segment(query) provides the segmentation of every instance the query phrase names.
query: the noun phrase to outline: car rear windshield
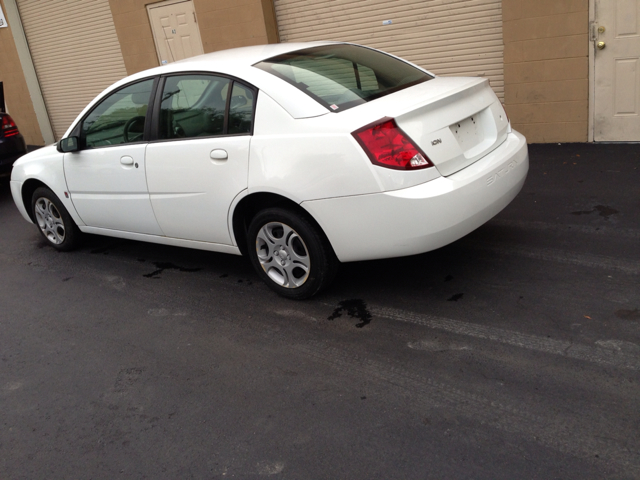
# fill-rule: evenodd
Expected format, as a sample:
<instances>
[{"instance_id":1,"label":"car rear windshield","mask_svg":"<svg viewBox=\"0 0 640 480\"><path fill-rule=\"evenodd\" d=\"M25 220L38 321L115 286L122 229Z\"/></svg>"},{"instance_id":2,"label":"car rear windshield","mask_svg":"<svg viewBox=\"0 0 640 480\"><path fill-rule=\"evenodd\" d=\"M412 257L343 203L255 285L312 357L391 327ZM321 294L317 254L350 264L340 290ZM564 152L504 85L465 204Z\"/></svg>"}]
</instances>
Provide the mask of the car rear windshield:
<instances>
[{"instance_id":1,"label":"car rear windshield","mask_svg":"<svg viewBox=\"0 0 640 480\"><path fill-rule=\"evenodd\" d=\"M364 47L352 45L328 45L295 51L267 59L254 65L290 83L329 109L338 112L429 80L434 77L411 65L384 53Z\"/></svg>"}]
</instances>

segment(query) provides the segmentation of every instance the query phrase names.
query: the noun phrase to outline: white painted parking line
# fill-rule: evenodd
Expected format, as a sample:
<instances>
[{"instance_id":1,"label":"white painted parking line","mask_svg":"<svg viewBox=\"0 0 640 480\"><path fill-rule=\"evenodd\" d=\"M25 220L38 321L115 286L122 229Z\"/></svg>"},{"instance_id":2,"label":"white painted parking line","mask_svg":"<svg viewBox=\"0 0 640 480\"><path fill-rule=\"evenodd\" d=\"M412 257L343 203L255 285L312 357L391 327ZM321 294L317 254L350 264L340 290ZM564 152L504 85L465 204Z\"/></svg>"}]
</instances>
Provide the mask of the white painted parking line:
<instances>
[{"instance_id":1,"label":"white painted parking line","mask_svg":"<svg viewBox=\"0 0 640 480\"><path fill-rule=\"evenodd\" d=\"M480 241L462 240L461 243L464 247L480 250L495 252L501 255L511 255L534 259L538 260L549 261L585 267L619 271L628 274L636 275L640 273L640 262L627 259L621 259L607 256L577 253L558 249L544 248L536 248L530 245L520 246L506 244L479 242Z\"/></svg>"},{"instance_id":2,"label":"white painted parking line","mask_svg":"<svg viewBox=\"0 0 640 480\"><path fill-rule=\"evenodd\" d=\"M390 359L378 360L367 354L360 354L331 346L324 342L312 341L304 344L293 345L294 349L319 362L330 366L343 374L355 375L359 378L376 379L393 386L411 396L412 406L426 413L435 409L454 410L473 420L505 432L518 434L547 447L566 454L574 455L587 461L593 461L595 455L625 466L626 472L634 476L640 474L640 458L635 451L627 449L625 438L603 437L596 435L591 421L583 416L546 410L537 412L508 398L490 398L482 394L463 390L452 385L415 373L405 363L401 364Z\"/></svg>"},{"instance_id":3,"label":"white painted parking line","mask_svg":"<svg viewBox=\"0 0 640 480\"><path fill-rule=\"evenodd\" d=\"M517 228L525 230L548 231L565 234L578 232L586 234L605 235L609 236L613 238L620 237L635 239L640 239L640 230L636 229L627 229L610 226L601 226L599 227L587 225L541 222L542 221L528 221L497 219L493 219L486 225L493 226Z\"/></svg>"},{"instance_id":4,"label":"white painted parking line","mask_svg":"<svg viewBox=\"0 0 640 480\"><path fill-rule=\"evenodd\" d=\"M374 316L387 318L398 321L420 325L453 333L497 342L531 350L557 355L602 365L636 370L640 370L640 347L635 354L634 349L630 348L623 349L609 348L609 343L600 341L600 345L592 345L578 344L566 341L551 339L534 335L521 333L499 328L460 321L447 318L415 313L396 309L369 305L369 309Z\"/></svg>"}]
</instances>

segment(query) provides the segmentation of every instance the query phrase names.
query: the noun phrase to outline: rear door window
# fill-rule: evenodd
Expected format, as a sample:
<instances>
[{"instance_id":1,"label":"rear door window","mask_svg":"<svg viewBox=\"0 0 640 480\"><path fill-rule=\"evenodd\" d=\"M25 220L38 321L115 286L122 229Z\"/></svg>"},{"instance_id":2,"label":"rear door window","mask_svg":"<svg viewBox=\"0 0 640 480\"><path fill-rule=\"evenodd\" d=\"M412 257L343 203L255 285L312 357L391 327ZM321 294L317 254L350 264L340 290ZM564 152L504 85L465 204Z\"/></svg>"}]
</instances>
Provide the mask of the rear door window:
<instances>
[{"instance_id":1,"label":"rear door window","mask_svg":"<svg viewBox=\"0 0 640 480\"><path fill-rule=\"evenodd\" d=\"M228 134L234 134L251 133L252 119L254 108L254 91L237 82L234 82L230 99L228 126Z\"/></svg>"},{"instance_id":2,"label":"rear door window","mask_svg":"<svg viewBox=\"0 0 640 480\"><path fill-rule=\"evenodd\" d=\"M175 139L251 133L254 107L254 90L227 77L201 74L190 74L166 77L161 97L159 139Z\"/></svg>"}]
</instances>

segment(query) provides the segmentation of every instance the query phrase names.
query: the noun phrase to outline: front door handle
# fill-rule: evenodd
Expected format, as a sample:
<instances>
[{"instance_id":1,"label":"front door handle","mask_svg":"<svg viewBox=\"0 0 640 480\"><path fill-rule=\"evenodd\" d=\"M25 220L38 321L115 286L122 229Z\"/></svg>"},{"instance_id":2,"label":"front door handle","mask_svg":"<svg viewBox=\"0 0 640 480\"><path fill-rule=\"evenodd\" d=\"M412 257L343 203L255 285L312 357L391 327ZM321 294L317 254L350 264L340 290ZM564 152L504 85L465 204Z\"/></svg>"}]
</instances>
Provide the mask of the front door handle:
<instances>
[{"instance_id":1,"label":"front door handle","mask_svg":"<svg viewBox=\"0 0 640 480\"><path fill-rule=\"evenodd\" d=\"M123 156L122 158L121 156L120 162L123 166L124 165L130 166L134 164L134 160L132 157L128 156Z\"/></svg>"},{"instance_id":2,"label":"front door handle","mask_svg":"<svg viewBox=\"0 0 640 480\"><path fill-rule=\"evenodd\" d=\"M210 158L214 160L224 160L228 159L228 155L227 152L223 149L215 149L210 152Z\"/></svg>"}]
</instances>

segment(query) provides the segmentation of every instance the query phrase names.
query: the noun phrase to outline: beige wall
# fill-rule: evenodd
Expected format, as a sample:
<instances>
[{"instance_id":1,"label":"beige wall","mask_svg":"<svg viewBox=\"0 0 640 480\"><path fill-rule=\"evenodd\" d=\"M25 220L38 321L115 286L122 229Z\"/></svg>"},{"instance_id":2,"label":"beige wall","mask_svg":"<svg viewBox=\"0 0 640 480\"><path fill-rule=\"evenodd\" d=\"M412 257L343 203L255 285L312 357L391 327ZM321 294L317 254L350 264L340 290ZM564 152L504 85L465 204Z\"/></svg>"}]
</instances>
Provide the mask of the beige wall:
<instances>
[{"instance_id":1,"label":"beige wall","mask_svg":"<svg viewBox=\"0 0 640 480\"><path fill-rule=\"evenodd\" d=\"M505 105L513 126L525 134L530 143L587 141L588 125L588 18L589 0L503 0L502 9L503 14ZM273 0L194 0L204 51L209 52L227 48L268 43L277 43L278 39ZM154 0L109 0L110 5L127 72L130 74L159 65L146 7ZM6 100L12 114L29 144L42 145L43 141L10 29L0 28L0 81L4 82Z\"/></svg>"},{"instance_id":2,"label":"beige wall","mask_svg":"<svg viewBox=\"0 0 640 480\"><path fill-rule=\"evenodd\" d=\"M0 28L0 79L3 83L6 104L12 117L15 121L27 144L32 145L44 145L44 140L39 127L18 54L11 30L11 25L6 28ZM6 15L6 9L2 3L2 8Z\"/></svg>"},{"instance_id":3,"label":"beige wall","mask_svg":"<svg viewBox=\"0 0 640 480\"><path fill-rule=\"evenodd\" d=\"M147 0L108 0L114 21L116 31L121 48L127 72L130 75L137 72L158 66L159 64L148 15L146 5L155 2Z\"/></svg>"},{"instance_id":4,"label":"beige wall","mask_svg":"<svg viewBox=\"0 0 640 480\"><path fill-rule=\"evenodd\" d=\"M589 0L503 0L504 69L505 87L505 106L513 127L524 134L530 143L569 142L586 142L588 138L588 56Z\"/></svg>"},{"instance_id":5,"label":"beige wall","mask_svg":"<svg viewBox=\"0 0 640 480\"><path fill-rule=\"evenodd\" d=\"M231 48L272 43L277 43L275 16L272 5L270 0L194 0L195 8L205 53Z\"/></svg>"},{"instance_id":6,"label":"beige wall","mask_svg":"<svg viewBox=\"0 0 640 480\"><path fill-rule=\"evenodd\" d=\"M197 19L205 53L229 48L278 42L274 9L271 0L194 0ZM132 74L159 65L146 5L157 2L146 0L109 0L110 6L128 74Z\"/></svg>"}]
</instances>

